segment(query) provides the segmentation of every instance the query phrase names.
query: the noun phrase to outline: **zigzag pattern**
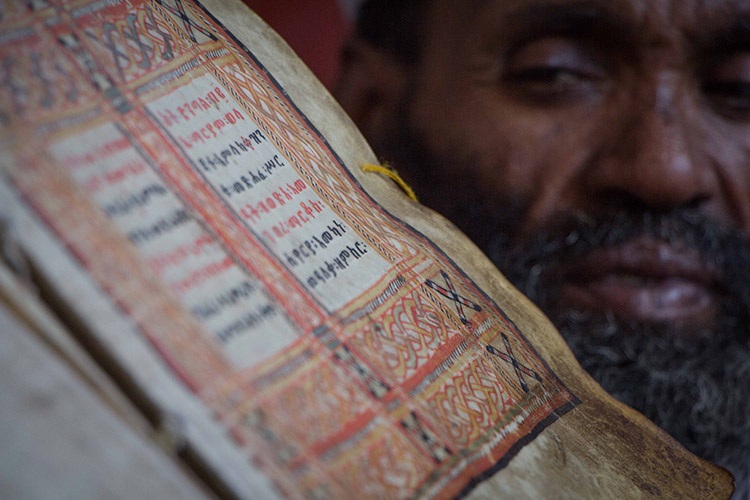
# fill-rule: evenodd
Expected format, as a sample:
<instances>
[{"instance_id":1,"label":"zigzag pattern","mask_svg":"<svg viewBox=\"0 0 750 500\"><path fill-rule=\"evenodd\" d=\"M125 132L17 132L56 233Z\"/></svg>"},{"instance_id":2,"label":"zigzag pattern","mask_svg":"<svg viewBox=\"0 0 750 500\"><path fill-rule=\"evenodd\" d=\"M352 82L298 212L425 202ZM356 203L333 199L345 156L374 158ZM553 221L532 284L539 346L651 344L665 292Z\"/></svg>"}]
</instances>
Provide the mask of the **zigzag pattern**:
<instances>
[{"instance_id":1,"label":"zigzag pattern","mask_svg":"<svg viewBox=\"0 0 750 500\"><path fill-rule=\"evenodd\" d=\"M272 395L261 404L265 412L276 420L279 428L284 434L303 446L308 446L318 441L323 441L342 428L370 406L370 398L329 358L324 358L304 373L298 373L293 381L280 392Z\"/></svg>"},{"instance_id":2,"label":"zigzag pattern","mask_svg":"<svg viewBox=\"0 0 750 500\"><path fill-rule=\"evenodd\" d=\"M465 448L473 441L493 428L502 417L516 402L505 389L495 367L481 356L475 356L461 371L453 374L428 401L435 414L440 415L440 421L445 423L444 431L453 447L459 449Z\"/></svg>"},{"instance_id":3,"label":"zigzag pattern","mask_svg":"<svg viewBox=\"0 0 750 500\"><path fill-rule=\"evenodd\" d=\"M375 432L380 434L379 439L360 449L358 456L352 457L348 456L335 466L341 467L344 474L338 474L343 480L341 485L345 491L357 491L368 498L404 498L417 489L434 467L433 463L422 454L403 433L391 428L383 428Z\"/></svg>"},{"instance_id":4,"label":"zigzag pattern","mask_svg":"<svg viewBox=\"0 0 750 500\"><path fill-rule=\"evenodd\" d=\"M371 364L378 367L381 375L393 385L402 384L413 376L433 358L438 348L448 339L460 333L441 316L438 310L417 291L414 291L361 329L351 340L351 344L360 351L362 356L367 357Z\"/></svg>"},{"instance_id":5,"label":"zigzag pattern","mask_svg":"<svg viewBox=\"0 0 750 500\"><path fill-rule=\"evenodd\" d=\"M57 118L63 119L70 112L81 112L81 108L88 103L96 102L99 96L93 86L87 80L84 73L74 67L60 44L48 41L49 33L41 33L38 38L34 36L23 38L14 44L3 47L2 61L0 65L0 110L6 119L12 118L40 122Z\"/></svg>"}]
</instances>

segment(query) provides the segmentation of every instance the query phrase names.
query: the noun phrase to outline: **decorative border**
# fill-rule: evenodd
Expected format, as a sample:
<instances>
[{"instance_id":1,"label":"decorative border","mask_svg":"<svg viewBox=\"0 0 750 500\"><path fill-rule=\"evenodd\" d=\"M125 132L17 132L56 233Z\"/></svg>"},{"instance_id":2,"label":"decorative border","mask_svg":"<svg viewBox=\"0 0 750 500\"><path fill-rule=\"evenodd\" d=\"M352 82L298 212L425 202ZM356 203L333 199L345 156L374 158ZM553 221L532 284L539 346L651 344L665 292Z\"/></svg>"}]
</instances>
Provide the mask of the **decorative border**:
<instances>
[{"instance_id":1,"label":"decorative border","mask_svg":"<svg viewBox=\"0 0 750 500\"><path fill-rule=\"evenodd\" d=\"M127 316L135 319L141 332L188 387L212 409L218 422L288 496L343 496L352 490L375 496L460 496L499 470L544 428L580 403L551 370L508 316L426 237L379 206L349 172L321 134L299 110L260 61L199 4L184 0L155 0L134 6L135 21L150 22L152 42L171 37L172 56L150 74L128 66L117 71L134 71L127 83L113 84L120 78L102 57L85 57L101 49L80 26L108 22L108 15L126 16L118 2L98 3L99 10L60 10L29 16L42 45L55 43L67 32L78 35L78 54L58 47L68 68L92 59L86 70L105 76L116 91L90 96L86 100L38 114L38 122L19 124L24 133L38 134L45 145L66 130L55 126L85 108L101 111L96 121L118 123L123 134L186 205L192 217L216 237L241 268L262 282L302 332L298 341L282 353L248 370L233 371L201 326L144 268L137 254L88 196L38 147L15 145L16 163L11 169L11 180L77 260ZM142 107L151 95L163 95L187 81L187 70L211 73L264 131L305 180L363 239L393 266L377 284L335 313L327 315L281 263L237 221L237 216L200 179L174 142ZM63 19L47 30L43 20ZM67 72L80 86L87 78Z\"/></svg>"}]
</instances>

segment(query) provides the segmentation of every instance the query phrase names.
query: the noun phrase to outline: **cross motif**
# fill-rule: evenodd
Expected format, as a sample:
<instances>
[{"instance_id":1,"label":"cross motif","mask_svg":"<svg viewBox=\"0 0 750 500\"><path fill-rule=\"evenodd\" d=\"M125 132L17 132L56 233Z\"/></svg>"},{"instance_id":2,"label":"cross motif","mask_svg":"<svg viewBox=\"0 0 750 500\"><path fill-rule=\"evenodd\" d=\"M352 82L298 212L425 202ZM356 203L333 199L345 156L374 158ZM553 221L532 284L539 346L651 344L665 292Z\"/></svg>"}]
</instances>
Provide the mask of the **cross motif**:
<instances>
[{"instance_id":1,"label":"cross motif","mask_svg":"<svg viewBox=\"0 0 750 500\"><path fill-rule=\"evenodd\" d=\"M541 376L535 371L519 362L513 355L513 352L508 337L503 333L501 333L506 352L503 352L490 344L486 345L486 350L491 354L499 358L505 362L513 366L515 373L524 392L530 392L524 376L524 374L535 379L540 382L542 381Z\"/></svg>"},{"instance_id":2,"label":"cross motif","mask_svg":"<svg viewBox=\"0 0 750 500\"><path fill-rule=\"evenodd\" d=\"M448 274L441 270L440 272L447 287L444 287L431 280L426 280L425 284L430 288L434 290L443 296L449 299L454 303L460 319L462 323L466 325L470 323L465 314L464 307L471 309L478 312L482 310L481 306L458 294Z\"/></svg>"}]
</instances>

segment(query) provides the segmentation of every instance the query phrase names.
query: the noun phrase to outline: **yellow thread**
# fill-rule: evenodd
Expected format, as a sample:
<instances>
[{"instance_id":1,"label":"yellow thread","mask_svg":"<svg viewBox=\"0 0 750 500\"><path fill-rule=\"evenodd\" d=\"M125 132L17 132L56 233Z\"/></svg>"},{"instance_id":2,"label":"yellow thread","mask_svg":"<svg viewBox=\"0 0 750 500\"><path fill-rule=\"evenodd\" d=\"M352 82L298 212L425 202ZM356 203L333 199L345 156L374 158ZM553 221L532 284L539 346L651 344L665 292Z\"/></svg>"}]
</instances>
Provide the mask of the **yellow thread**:
<instances>
[{"instance_id":1,"label":"yellow thread","mask_svg":"<svg viewBox=\"0 0 750 500\"><path fill-rule=\"evenodd\" d=\"M409 198L416 202L418 201L415 193L411 187L403 180L393 167L387 164L381 165L367 164L363 164L361 168L363 172L370 172L379 173L393 180L405 193Z\"/></svg>"}]
</instances>

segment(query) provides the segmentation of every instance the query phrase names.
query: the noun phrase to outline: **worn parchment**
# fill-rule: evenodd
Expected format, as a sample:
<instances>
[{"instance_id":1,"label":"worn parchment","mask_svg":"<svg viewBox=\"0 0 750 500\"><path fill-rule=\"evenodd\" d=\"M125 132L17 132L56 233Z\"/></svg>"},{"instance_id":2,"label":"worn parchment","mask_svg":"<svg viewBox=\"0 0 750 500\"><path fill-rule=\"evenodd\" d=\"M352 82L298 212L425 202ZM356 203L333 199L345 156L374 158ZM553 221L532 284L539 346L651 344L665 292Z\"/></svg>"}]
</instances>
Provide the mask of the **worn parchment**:
<instances>
[{"instance_id":1,"label":"worn parchment","mask_svg":"<svg viewBox=\"0 0 750 500\"><path fill-rule=\"evenodd\" d=\"M719 473L709 469L640 417L608 400L580 371L556 333L530 304L518 296L465 238L436 216L409 201L380 178L367 178L357 169L373 155L326 93L263 24L241 5L186 0L108 1L45 3L7 2L1 23L0 52L4 82L0 103L4 206L20 230L25 251L97 342L104 346L164 412L183 422L185 439L200 452L218 477L240 496L349 497L355 492L370 497L433 497L508 492L538 495L548 482L571 494L597 496L627 492L681 496L685 492L725 494ZM637 463L650 453L660 455L648 465Z\"/></svg>"}]
</instances>

